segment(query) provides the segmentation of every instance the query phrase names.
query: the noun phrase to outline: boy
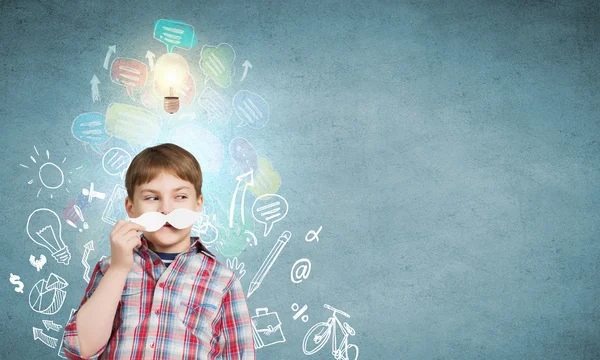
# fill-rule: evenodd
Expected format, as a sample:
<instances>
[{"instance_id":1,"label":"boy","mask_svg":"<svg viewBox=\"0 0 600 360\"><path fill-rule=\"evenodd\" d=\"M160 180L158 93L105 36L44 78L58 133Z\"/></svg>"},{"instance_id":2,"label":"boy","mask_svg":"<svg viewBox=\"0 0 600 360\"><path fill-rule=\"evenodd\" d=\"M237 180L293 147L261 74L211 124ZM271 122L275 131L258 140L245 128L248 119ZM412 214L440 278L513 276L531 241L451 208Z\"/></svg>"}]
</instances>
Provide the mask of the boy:
<instances>
[{"instance_id":1,"label":"boy","mask_svg":"<svg viewBox=\"0 0 600 360\"><path fill-rule=\"evenodd\" d=\"M119 219L110 234L111 256L101 261L96 265L80 306L65 326L63 348L68 359L158 359L163 360L186 359L255 359L251 320L243 291L239 280L232 271L215 260L214 256L203 246L198 237L190 237L191 228L177 229L167 223L156 232L144 232L143 226ZM200 212L203 204L201 168L194 156L177 145L166 143L143 150L132 161L127 171L125 181L128 195L125 205L129 218L135 218L148 211L156 211L166 214L177 208L186 208Z\"/></svg>"}]
</instances>

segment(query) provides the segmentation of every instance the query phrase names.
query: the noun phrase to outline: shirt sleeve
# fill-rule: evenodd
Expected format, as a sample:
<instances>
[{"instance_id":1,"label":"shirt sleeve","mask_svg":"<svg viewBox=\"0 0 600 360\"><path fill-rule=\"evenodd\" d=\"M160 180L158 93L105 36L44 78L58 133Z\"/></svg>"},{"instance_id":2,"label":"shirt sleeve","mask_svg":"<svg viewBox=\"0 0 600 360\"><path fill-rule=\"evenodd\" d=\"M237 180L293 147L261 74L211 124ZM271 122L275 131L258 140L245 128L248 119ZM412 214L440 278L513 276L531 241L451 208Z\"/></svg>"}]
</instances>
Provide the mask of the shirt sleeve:
<instances>
[{"instance_id":1,"label":"shirt sleeve","mask_svg":"<svg viewBox=\"0 0 600 360\"><path fill-rule=\"evenodd\" d=\"M237 276L233 275L229 288L225 291L221 307L221 332L219 340L219 344L222 351L222 360L255 360L255 352L253 335L251 319L246 300L241 284Z\"/></svg>"},{"instance_id":2,"label":"shirt sleeve","mask_svg":"<svg viewBox=\"0 0 600 360\"><path fill-rule=\"evenodd\" d=\"M67 359L76 360L82 360L86 359L95 360L99 357L106 348L106 344L99 349L96 353L91 356L86 358L81 356L81 351L77 331L76 323L78 311L87 301L92 295L96 289L106 270L108 263L105 258L105 262L101 261L97 263L94 269L79 308L75 311L65 326L63 337L63 350ZM113 333L118 326L114 320L113 325ZM119 314L119 309L117 309L115 319Z\"/></svg>"}]
</instances>

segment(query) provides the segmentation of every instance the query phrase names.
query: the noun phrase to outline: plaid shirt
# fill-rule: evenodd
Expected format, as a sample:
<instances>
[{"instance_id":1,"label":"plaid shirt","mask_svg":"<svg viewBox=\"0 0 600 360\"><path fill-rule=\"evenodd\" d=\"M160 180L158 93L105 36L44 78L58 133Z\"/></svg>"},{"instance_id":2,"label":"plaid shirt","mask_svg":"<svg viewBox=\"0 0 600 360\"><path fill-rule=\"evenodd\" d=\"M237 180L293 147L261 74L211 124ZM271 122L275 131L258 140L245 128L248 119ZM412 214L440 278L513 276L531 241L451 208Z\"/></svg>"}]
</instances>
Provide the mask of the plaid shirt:
<instances>
[{"instance_id":1,"label":"plaid shirt","mask_svg":"<svg viewBox=\"0 0 600 360\"><path fill-rule=\"evenodd\" d=\"M142 247L134 249L134 267L129 273L115 317L111 336L107 344L88 359L158 359L163 360L190 359L255 360L255 354L251 320L246 301L240 282L234 272L214 259L213 255L202 245L199 238L191 237L192 246L185 252L179 255L167 269L157 254L147 248L147 239L141 235ZM82 359L76 327L77 310L66 324L63 337L63 348L68 359ZM91 297L110 264L110 256L96 265L80 306Z\"/></svg>"}]
</instances>

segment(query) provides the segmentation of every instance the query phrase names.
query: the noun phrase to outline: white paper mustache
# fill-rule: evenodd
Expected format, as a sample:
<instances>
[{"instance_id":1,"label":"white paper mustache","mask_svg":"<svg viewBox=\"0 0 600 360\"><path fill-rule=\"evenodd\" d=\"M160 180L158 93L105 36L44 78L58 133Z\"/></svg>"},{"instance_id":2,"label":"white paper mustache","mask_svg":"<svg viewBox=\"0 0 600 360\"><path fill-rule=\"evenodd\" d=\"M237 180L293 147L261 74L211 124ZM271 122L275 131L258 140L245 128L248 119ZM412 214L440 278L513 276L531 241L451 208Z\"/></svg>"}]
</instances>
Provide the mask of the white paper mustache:
<instances>
[{"instance_id":1,"label":"white paper mustache","mask_svg":"<svg viewBox=\"0 0 600 360\"><path fill-rule=\"evenodd\" d=\"M186 228L194 224L194 222L200 218L202 213L185 208L178 208L165 215L159 212L147 212L136 218L130 218L131 221L144 227L146 232L153 232L159 230L167 222L176 228L181 229Z\"/></svg>"}]
</instances>

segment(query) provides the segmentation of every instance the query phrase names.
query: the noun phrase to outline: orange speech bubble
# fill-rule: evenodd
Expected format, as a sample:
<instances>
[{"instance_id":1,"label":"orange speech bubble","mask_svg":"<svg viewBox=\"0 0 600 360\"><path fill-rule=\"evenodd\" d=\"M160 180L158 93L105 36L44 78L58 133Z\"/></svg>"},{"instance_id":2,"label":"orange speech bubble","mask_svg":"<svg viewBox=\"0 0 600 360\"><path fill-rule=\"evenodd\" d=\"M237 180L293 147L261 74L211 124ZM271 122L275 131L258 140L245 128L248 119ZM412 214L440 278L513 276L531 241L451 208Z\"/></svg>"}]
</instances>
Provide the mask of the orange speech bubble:
<instances>
[{"instance_id":1,"label":"orange speech bubble","mask_svg":"<svg viewBox=\"0 0 600 360\"><path fill-rule=\"evenodd\" d=\"M128 95L133 98L135 88L142 88L145 86L147 78L147 67L145 63L135 59L123 58L121 57L114 60L111 65L111 80L115 83L126 87Z\"/></svg>"}]
</instances>

